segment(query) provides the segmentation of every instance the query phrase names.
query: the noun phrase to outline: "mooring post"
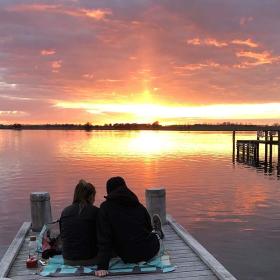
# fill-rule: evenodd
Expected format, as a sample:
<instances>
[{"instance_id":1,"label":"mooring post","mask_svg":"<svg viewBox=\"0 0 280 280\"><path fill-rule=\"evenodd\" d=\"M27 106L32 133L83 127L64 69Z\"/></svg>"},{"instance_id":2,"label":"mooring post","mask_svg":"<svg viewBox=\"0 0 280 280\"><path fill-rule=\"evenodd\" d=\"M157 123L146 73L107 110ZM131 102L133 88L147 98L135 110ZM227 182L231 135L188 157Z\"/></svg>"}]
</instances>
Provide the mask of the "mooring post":
<instances>
[{"instance_id":1,"label":"mooring post","mask_svg":"<svg viewBox=\"0 0 280 280\"><path fill-rule=\"evenodd\" d=\"M145 193L146 201L146 206L149 213L151 217L155 214L159 214L160 217L163 224L167 223L166 222L166 192L164 188L149 188L151 189L146 189Z\"/></svg>"},{"instance_id":2,"label":"mooring post","mask_svg":"<svg viewBox=\"0 0 280 280\"><path fill-rule=\"evenodd\" d=\"M50 196L48 192L33 192L30 194L31 212L32 230L36 232L40 231L42 229L43 225L47 223L52 222L52 216L51 209Z\"/></svg>"}]
</instances>

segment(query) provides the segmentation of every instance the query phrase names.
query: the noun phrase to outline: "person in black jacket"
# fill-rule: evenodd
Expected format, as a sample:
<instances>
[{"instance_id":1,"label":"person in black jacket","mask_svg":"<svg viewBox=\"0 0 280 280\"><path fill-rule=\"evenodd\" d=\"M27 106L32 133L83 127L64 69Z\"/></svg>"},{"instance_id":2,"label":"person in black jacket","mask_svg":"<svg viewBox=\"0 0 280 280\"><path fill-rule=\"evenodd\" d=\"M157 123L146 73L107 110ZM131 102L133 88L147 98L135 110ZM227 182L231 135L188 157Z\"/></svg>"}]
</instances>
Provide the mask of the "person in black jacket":
<instances>
[{"instance_id":1,"label":"person in black jacket","mask_svg":"<svg viewBox=\"0 0 280 280\"><path fill-rule=\"evenodd\" d=\"M98 251L97 246L96 227L96 223L98 211L98 208L93 205L95 198L96 191L93 185L83 180L80 180L76 187L72 204L64 209L61 215L60 222L60 227L62 242L62 253L65 264L72 265L92 265L96 263L96 256Z\"/></svg>"},{"instance_id":2,"label":"person in black jacket","mask_svg":"<svg viewBox=\"0 0 280 280\"><path fill-rule=\"evenodd\" d=\"M95 275L100 277L108 275L108 268L110 259L115 252L125 263L133 263L143 261L147 261L154 257L159 252L160 246L158 235L152 231L153 230L150 217L146 209L139 201L136 195L127 187L123 177L113 177L107 181L107 193L106 200L101 204L98 215L97 230L98 246L99 250L98 257L98 267Z\"/></svg>"}]
</instances>

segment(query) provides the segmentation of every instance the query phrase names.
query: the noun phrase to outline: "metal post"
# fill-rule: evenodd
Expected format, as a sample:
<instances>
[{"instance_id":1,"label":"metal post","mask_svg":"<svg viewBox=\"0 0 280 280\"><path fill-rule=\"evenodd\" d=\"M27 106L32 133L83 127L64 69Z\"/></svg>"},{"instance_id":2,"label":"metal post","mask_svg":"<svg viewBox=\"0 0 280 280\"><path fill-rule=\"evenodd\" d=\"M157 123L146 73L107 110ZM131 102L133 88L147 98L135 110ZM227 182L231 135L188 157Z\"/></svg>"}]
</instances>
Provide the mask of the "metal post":
<instances>
[{"instance_id":1,"label":"metal post","mask_svg":"<svg viewBox=\"0 0 280 280\"><path fill-rule=\"evenodd\" d=\"M31 212L32 230L36 232L40 231L45 223L53 222L52 221L51 207L50 200L50 196L48 192L34 192L30 194Z\"/></svg>"},{"instance_id":2,"label":"metal post","mask_svg":"<svg viewBox=\"0 0 280 280\"><path fill-rule=\"evenodd\" d=\"M163 224L167 223L166 222L166 192L164 188L152 188L150 189L146 189L145 193L146 201L146 206L149 213L151 217L155 214L159 214L160 217Z\"/></svg>"}]
</instances>

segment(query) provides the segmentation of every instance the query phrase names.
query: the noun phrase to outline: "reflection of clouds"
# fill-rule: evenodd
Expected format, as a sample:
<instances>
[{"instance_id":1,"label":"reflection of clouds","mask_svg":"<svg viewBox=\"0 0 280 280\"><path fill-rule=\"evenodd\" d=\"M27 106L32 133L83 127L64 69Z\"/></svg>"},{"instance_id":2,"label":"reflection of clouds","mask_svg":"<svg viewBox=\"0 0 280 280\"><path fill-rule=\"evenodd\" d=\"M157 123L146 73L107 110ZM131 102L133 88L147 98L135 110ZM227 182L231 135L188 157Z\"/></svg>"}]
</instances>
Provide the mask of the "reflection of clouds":
<instances>
[{"instance_id":1,"label":"reflection of clouds","mask_svg":"<svg viewBox=\"0 0 280 280\"><path fill-rule=\"evenodd\" d=\"M259 207L267 206L266 200L270 199L263 185L258 185L254 183L247 182L246 184L239 184L235 187L229 188L229 191L224 191L223 196L210 201L212 202L203 205L203 215L194 218L194 222L211 221L220 222L247 223L247 215L250 215L256 212L256 209ZM213 186L210 187L212 188L211 192L215 193L215 192L219 193L219 186L216 190ZM224 202L224 196L228 196L228 200L226 204Z\"/></svg>"}]
</instances>

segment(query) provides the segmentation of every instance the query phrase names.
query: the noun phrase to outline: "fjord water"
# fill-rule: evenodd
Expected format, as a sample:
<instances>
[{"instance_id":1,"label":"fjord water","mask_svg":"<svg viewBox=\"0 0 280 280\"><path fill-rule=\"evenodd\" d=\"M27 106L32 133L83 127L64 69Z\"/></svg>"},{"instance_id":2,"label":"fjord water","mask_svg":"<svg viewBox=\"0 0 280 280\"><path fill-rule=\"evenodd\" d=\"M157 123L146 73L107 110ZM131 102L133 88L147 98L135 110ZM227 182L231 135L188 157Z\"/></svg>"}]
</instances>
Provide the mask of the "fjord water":
<instances>
[{"instance_id":1,"label":"fjord water","mask_svg":"<svg viewBox=\"0 0 280 280\"><path fill-rule=\"evenodd\" d=\"M2 249L10 243L23 221L30 220L29 193L33 191L48 191L51 195L54 218L58 218L62 208L71 203L72 196L75 185L79 179L83 178L93 183L97 190L96 204L99 205L105 194L105 183L109 177L118 175L124 177L128 184L143 202L145 188L163 186L167 189L167 210L186 228L224 265L239 279L279 279L278 269L280 258L280 185L275 175L269 176L258 170L236 163L232 164L232 136L230 132L171 132L149 131L27 131L0 130L0 244ZM251 133L237 133L237 139L254 139L255 135Z\"/></svg>"}]
</instances>

